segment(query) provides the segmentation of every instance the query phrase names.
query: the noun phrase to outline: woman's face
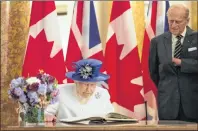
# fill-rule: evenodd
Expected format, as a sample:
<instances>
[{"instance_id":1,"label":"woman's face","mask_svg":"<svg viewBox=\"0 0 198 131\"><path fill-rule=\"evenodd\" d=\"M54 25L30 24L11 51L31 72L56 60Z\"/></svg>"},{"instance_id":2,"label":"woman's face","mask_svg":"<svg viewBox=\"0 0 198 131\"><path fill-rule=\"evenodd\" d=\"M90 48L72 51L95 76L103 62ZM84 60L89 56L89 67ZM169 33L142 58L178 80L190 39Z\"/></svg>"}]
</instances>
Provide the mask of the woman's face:
<instances>
[{"instance_id":1,"label":"woman's face","mask_svg":"<svg viewBox=\"0 0 198 131\"><path fill-rule=\"evenodd\" d=\"M76 80L75 84L76 82L76 88L77 94L84 98L89 98L94 92L96 87L96 83L94 82L77 82Z\"/></svg>"}]
</instances>

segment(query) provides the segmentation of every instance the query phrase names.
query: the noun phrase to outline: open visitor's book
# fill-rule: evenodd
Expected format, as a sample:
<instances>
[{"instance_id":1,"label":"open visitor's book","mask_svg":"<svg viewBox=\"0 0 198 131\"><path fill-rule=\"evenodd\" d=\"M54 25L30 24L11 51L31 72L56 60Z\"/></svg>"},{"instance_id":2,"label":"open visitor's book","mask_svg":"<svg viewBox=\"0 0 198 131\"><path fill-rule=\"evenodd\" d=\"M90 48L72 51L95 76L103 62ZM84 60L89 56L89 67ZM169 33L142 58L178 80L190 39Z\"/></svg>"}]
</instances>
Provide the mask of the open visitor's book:
<instances>
[{"instance_id":1,"label":"open visitor's book","mask_svg":"<svg viewBox=\"0 0 198 131\"><path fill-rule=\"evenodd\" d=\"M69 123L74 123L89 124L93 124L91 123L95 124L108 123L134 123L138 122L138 120L133 118L131 118L127 116L117 113L113 113L115 112L111 113L106 114L108 115L102 116L88 116L74 117L66 119L60 119L60 122Z\"/></svg>"}]
</instances>

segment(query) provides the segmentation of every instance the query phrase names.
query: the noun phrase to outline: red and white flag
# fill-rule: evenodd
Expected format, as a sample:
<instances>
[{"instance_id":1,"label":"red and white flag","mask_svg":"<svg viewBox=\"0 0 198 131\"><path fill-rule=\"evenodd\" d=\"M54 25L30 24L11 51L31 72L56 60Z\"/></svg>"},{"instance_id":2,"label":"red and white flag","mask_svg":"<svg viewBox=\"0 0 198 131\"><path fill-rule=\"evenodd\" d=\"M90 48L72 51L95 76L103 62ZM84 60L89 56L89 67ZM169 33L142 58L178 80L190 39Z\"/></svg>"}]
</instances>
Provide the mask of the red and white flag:
<instances>
[{"instance_id":1,"label":"red and white flag","mask_svg":"<svg viewBox=\"0 0 198 131\"><path fill-rule=\"evenodd\" d=\"M141 66L139 57L138 52L136 36L134 21L132 15L132 10L129 1L113 1L109 27L108 30L107 40L105 54L105 66L107 70L107 74L111 75L108 81L109 91L111 96L111 100L115 106L116 112L139 119L145 119L145 114L144 93L142 79Z\"/></svg>"},{"instance_id":2,"label":"red and white flag","mask_svg":"<svg viewBox=\"0 0 198 131\"><path fill-rule=\"evenodd\" d=\"M153 82L150 77L148 63L149 56L150 40L154 37L168 30L168 24L167 20L166 13L169 7L169 2L167 1L158 1L160 2L154 1L150 1L148 10L148 14L146 24L144 36L143 46L142 57L142 65L143 77L143 81L145 97L145 101L147 101L147 112L148 116L147 119L150 120L158 120L158 116L157 101L156 102L157 94L157 90L156 86Z\"/></svg>"},{"instance_id":3,"label":"red and white flag","mask_svg":"<svg viewBox=\"0 0 198 131\"><path fill-rule=\"evenodd\" d=\"M72 21L70 33L69 40L66 57L66 63L67 71L74 71L72 63L82 59L90 58L94 58L102 61L103 63L104 59L102 45L100 38L98 27L98 23L96 17L96 13L94 3L94 1L77 1L75 4L73 18L72 16ZM68 79L67 82L73 82L72 80ZM101 70L102 71L104 71L104 65Z\"/></svg>"},{"instance_id":4,"label":"red and white flag","mask_svg":"<svg viewBox=\"0 0 198 131\"><path fill-rule=\"evenodd\" d=\"M57 15L56 9L54 1L34 1L33 0L32 5L30 20L30 27L29 32L28 41L26 49L26 53L24 58L23 69L22 75L26 77L30 76L34 76L38 74L38 73L41 68L45 72L53 76L57 79L59 83L63 83L63 81L65 78L65 70L64 59L61 40L59 30Z\"/></svg>"}]
</instances>

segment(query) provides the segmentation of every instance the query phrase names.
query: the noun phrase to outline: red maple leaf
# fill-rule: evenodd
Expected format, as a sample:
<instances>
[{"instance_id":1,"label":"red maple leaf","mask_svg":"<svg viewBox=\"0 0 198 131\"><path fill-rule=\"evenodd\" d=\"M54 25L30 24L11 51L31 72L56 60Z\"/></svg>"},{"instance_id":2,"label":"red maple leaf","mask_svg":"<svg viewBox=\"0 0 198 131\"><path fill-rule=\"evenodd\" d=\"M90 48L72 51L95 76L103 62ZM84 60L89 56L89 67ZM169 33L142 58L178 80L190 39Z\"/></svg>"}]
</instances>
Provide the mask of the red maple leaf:
<instances>
[{"instance_id":1,"label":"red maple leaf","mask_svg":"<svg viewBox=\"0 0 198 131\"><path fill-rule=\"evenodd\" d=\"M134 84L132 84L131 81L133 79L141 76L141 68L139 59L138 55L138 51L136 47L125 57L121 60L119 59L123 46L124 45L119 45L117 44L116 35L114 34L109 40L106 46L105 57L105 66L107 70L107 72L110 76L110 78L108 81L109 87L109 91L111 95L111 102L115 102L124 107L132 111L134 111L134 106L138 104L142 104L144 101L144 97L140 94L140 90L144 87Z\"/></svg>"},{"instance_id":2,"label":"red maple leaf","mask_svg":"<svg viewBox=\"0 0 198 131\"><path fill-rule=\"evenodd\" d=\"M25 58L23 68L23 76L27 77L28 76L33 76L37 75L40 69L41 69L45 70L43 71L55 77L58 81L60 84L65 78L65 68L64 64L63 51L61 50L52 58L50 58L51 51L54 43L54 41L50 42L47 41L45 31L43 30L36 36L38 37L34 38L30 35Z\"/></svg>"}]
</instances>

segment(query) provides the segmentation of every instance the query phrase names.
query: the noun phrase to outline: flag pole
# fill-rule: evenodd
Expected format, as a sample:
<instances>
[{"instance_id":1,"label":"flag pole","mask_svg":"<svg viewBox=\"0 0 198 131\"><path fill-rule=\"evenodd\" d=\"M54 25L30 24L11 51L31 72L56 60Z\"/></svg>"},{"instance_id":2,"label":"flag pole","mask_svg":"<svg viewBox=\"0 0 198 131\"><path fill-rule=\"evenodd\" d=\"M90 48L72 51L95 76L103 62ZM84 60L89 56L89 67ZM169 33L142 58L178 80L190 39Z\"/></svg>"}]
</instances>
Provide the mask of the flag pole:
<instances>
[{"instance_id":1,"label":"flag pole","mask_svg":"<svg viewBox=\"0 0 198 131\"><path fill-rule=\"evenodd\" d=\"M143 102L145 103L145 109L146 121L146 126L147 124L148 117L147 110L147 101Z\"/></svg>"}]
</instances>

